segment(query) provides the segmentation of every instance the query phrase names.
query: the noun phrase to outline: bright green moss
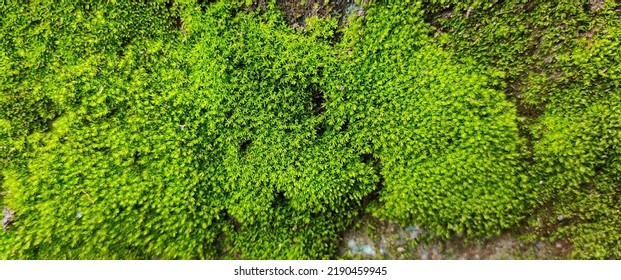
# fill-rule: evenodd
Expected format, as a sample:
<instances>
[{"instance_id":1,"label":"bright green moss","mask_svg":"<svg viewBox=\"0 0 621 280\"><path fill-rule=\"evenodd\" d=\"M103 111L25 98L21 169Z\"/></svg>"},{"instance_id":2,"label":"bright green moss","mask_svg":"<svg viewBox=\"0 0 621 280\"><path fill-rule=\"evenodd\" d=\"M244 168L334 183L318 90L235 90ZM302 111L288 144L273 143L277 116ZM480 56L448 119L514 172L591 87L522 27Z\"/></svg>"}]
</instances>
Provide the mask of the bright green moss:
<instances>
[{"instance_id":1,"label":"bright green moss","mask_svg":"<svg viewBox=\"0 0 621 280\"><path fill-rule=\"evenodd\" d=\"M1 204L17 212L14 222L0 236L0 256L5 259L191 259L208 258L291 259L334 258L339 236L363 210L401 224L417 224L441 236L487 237L518 226L530 213L537 237L571 241L575 258L620 258L618 201L621 170L619 22L615 1L591 2L562 0L534 4L521 1L379 1L368 4L340 30L335 19L307 18L305 27L290 28L273 2L250 9L239 1L200 2L176 1L141 3L44 3L0 6L0 163Z\"/></svg>"},{"instance_id":2,"label":"bright green moss","mask_svg":"<svg viewBox=\"0 0 621 280\"><path fill-rule=\"evenodd\" d=\"M375 174L369 166L361 162L356 150L348 146L337 130L326 128L326 86L332 78L337 62L329 44L306 37L283 24L279 14L268 13L260 17L242 14L229 19L225 28L215 23L223 18L212 15L219 13L231 13L224 6L214 5L203 15L193 15L189 38L192 42L189 58L196 64L189 76L197 78L191 84L205 91L204 115L212 115L204 132L215 137L213 144L218 153L219 167L223 175L218 181L224 188L227 197L225 205L235 227L234 231L227 234L227 244L231 244L230 255L245 258L328 258L334 251L334 239L355 214L360 200L374 188L373 179ZM213 64L199 63L214 60Z\"/></svg>"},{"instance_id":3,"label":"bright green moss","mask_svg":"<svg viewBox=\"0 0 621 280\"><path fill-rule=\"evenodd\" d=\"M531 226L537 238L568 241L573 245L572 258L619 258L621 236L617 231L621 216L618 210L619 186L621 182L619 160L619 122L621 101L619 78L621 53L619 49L619 9L616 1L580 1L564 0L537 2L507 1L488 9L475 9L468 15L461 10L437 20L439 28L450 34L443 41L462 57L473 58L485 65L484 70L501 71L506 74L496 82L518 106L522 134L529 143L529 149L525 150L524 165L530 178L532 189L529 193L529 203L540 206L532 217Z\"/></svg>"},{"instance_id":4,"label":"bright green moss","mask_svg":"<svg viewBox=\"0 0 621 280\"><path fill-rule=\"evenodd\" d=\"M458 63L450 55L438 47L427 37L428 27L423 23L419 7L394 4L389 8L379 5L368 8L366 18L359 19L361 27L351 29L344 50L349 61L343 67L345 89L338 97L340 109L349 120L351 132L362 150L375 155L381 163L384 188L380 193L381 208L374 210L377 215L405 223L417 223L441 235L456 233L472 235L490 235L516 223L520 219L523 193L516 176L518 141L515 111L502 93L488 88L485 77L476 73L475 67Z\"/></svg>"},{"instance_id":5,"label":"bright green moss","mask_svg":"<svg viewBox=\"0 0 621 280\"><path fill-rule=\"evenodd\" d=\"M136 39L115 51L86 55L64 69L67 78L44 93L65 109L41 132L30 133L26 138L32 149L26 151L24 164L16 163L4 172L8 179L4 184L10 195L8 206L18 211L19 218L12 227L11 238L4 245L4 258L155 258L176 259L229 257L242 258L327 258L334 255L336 237L356 215L361 199L374 189L377 178L372 168L361 161L356 150L348 146L337 131L326 129L324 87L330 80L337 62L329 43L316 41L316 36L305 36L284 25L279 13L247 14L240 5L222 2L197 10L180 7L184 12L178 32Z\"/></svg>"},{"instance_id":6,"label":"bright green moss","mask_svg":"<svg viewBox=\"0 0 621 280\"><path fill-rule=\"evenodd\" d=\"M7 206L16 211L17 217L2 247L3 258L85 259L98 258L203 258L215 256L215 249L211 246L222 223L217 220L222 205L218 205L217 192L203 177L211 177L213 172L195 168L208 155L189 151L185 143L198 137L184 135L173 118L178 112L168 110L164 93L175 93L183 77L176 51L170 49L174 43L169 11L165 5L98 5L80 4L63 6L50 3L46 5L13 6L17 11L3 10L7 18L18 18L3 22L3 44L8 44L13 72L3 72L2 120L10 124L9 143L17 152L8 155L9 166L4 169ZM29 102L54 104L56 111L28 106ZM34 33L12 31L23 20L22 28ZM43 45L42 51L35 53L28 50Z\"/></svg>"},{"instance_id":7,"label":"bright green moss","mask_svg":"<svg viewBox=\"0 0 621 280\"><path fill-rule=\"evenodd\" d=\"M554 238L568 238L575 246L573 256L580 258L619 258L621 236L617 231L621 218L618 208L621 179L621 144L621 89L618 76L621 72L621 54L619 50L621 30L618 26L609 26L606 34L599 34L589 39L576 42L576 47L559 62L568 70L567 79L574 80L552 89L547 108L538 125L534 129L538 140L534 146L534 153L538 164L534 169L538 178L543 182L546 198L556 200L553 209L554 216L564 217L561 227L557 232L548 233ZM546 220L546 224L559 223Z\"/></svg>"}]
</instances>

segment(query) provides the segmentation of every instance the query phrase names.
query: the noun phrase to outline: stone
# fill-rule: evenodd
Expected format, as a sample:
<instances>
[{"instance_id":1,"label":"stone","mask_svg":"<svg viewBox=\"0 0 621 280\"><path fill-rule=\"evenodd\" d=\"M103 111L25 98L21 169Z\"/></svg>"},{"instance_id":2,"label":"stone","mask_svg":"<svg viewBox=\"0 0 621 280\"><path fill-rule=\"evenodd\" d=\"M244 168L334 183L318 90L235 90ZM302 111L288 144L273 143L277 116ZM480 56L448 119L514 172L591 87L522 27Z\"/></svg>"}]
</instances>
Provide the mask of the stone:
<instances>
[{"instance_id":1,"label":"stone","mask_svg":"<svg viewBox=\"0 0 621 280\"><path fill-rule=\"evenodd\" d=\"M535 250L535 252L538 252L543 249L543 243L541 241L537 241L534 246Z\"/></svg>"},{"instance_id":2,"label":"stone","mask_svg":"<svg viewBox=\"0 0 621 280\"><path fill-rule=\"evenodd\" d=\"M373 248L369 245L364 245L360 247L362 252L363 252L368 255L372 255L371 256L375 255L375 252Z\"/></svg>"},{"instance_id":3,"label":"stone","mask_svg":"<svg viewBox=\"0 0 621 280\"><path fill-rule=\"evenodd\" d=\"M4 231L6 231L9 225L13 222L15 212L5 207L2 212L3 212L4 217L2 221L3 232Z\"/></svg>"},{"instance_id":4,"label":"stone","mask_svg":"<svg viewBox=\"0 0 621 280\"><path fill-rule=\"evenodd\" d=\"M353 252L357 252L361 250L360 249L356 244L355 240L351 239L348 242L348 246Z\"/></svg>"},{"instance_id":5,"label":"stone","mask_svg":"<svg viewBox=\"0 0 621 280\"><path fill-rule=\"evenodd\" d=\"M405 228L407 232L408 231L413 232L418 231L418 227L416 226L409 226Z\"/></svg>"}]
</instances>

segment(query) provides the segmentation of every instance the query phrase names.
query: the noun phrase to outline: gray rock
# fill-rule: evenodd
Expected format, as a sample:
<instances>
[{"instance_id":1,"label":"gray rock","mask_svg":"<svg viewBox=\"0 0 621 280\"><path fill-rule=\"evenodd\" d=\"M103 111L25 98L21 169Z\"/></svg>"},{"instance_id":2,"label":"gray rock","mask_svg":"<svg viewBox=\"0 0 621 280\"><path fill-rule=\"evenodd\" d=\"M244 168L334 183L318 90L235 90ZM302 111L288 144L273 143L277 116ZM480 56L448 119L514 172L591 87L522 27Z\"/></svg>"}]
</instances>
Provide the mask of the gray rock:
<instances>
[{"instance_id":1,"label":"gray rock","mask_svg":"<svg viewBox=\"0 0 621 280\"><path fill-rule=\"evenodd\" d=\"M404 229L408 232L409 232L411 240L416 238L421 234L422 230L422 229L417 226L409 226Z\"/></svg>"},{"instance_id":2,"label":"gray rock","mask_svg":"<svg viewBox=\"0 0 621 280\"><path fill-rule=\"evenodd\" d=\"M351 239L348 242L348 246L353 252L357 252L361 250L360 249L356 244L355 240Z\"/></svg>"},{"instance_id":3,"label":"gray rock","mask_svg":"<svg viewBox=\"0 0 621 280\"><path fill-rule=\"evenodd\" d=\"M591 0L589 1L591 6L590 9L592 11L597 11L601 10L604 6L604 0Z\"/></svg>"},{"instance_id":4,"label":"gray rock","mask_svg":"<svg viewBox=\"0 0 621 280\"><path fill-rule=\"evenodd\" d=\"M421 248L421 254L420 252L421 259L426 260L428 259L428 253L426 249L425 248Z\"/></svg>"},{"instance_id":5,"label":"gray rock","mask_svg":"<svg viewBox=\"0 0 621 280\"><path fill-rule=\"evenodd\" d=\"M405 228L407 230L405 231L415 232L419 230L417 226L409 226Z\"/></svg>"},{"instance_id":6,"label":"gray rock","mask_svg":"<svg viewBox=\"0 0 621 280\"><path fill-rule=\"evenodd\" d=\"M535 252L537 253L543 249L543 243L541 241L537 241L534 246Z\"/></svg>"},{"instance_id":7,"label":"gray rock","mask_svg":"<svg viewBox=\"0 0 621 280\"><path fill-rule=\"evenodd\" d=\"M6 231L9 224L10 225L13 221L15 212L5 207L2 212L3 212L4 217L2 221L3 231Z\"/></svg>"},{"instance_id":8,"label":"gray rock","mask_svg":"<svg viewBox=\"0 0 621 280\"><path fill-rule=\"evenodd\" d=\"M360 247L362 252L363 252L368 255L372 255L371 256L375 255L375 252L373 248L369 245L364 245Z\"/></svg>"}]
</instances>

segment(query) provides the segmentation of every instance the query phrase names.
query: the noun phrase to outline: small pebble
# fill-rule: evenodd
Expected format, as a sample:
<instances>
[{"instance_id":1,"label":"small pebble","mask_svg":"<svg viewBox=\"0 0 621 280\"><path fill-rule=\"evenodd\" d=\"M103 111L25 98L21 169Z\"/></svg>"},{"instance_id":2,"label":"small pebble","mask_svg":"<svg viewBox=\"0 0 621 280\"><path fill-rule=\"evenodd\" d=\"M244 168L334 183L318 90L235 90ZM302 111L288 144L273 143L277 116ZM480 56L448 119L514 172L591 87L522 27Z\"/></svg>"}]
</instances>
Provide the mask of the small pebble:
<instances>
[{"instance_id":1,"label":"small pebble","mask_svg":"<svg viewBox=\"0 0 621 280\"><path fill-rule=\"evenodd\" d=\"M428 253L426 249L422 248L421 251L421 259L426 260L428 259Z\"/></svg>"},{"instance_id":2,"label":"small pebble","mask_svg":"<svg viewBox=\"0 0 621 280\"><path fill-rule=\"evenodd\" d=\"M543 248L543 245L541 241L537 241L534 246L535 247L535 251L537 252Z\"/></svg>"},{"instance_id":3,"label":"small pebble","mask_svg":"<svg viewBox=\"0 0 621 280\"><path fill-rule=\"evenodd\" d=\"M409 226L405 228L407 231L412 231L410 232L418 231L418 227L416 226Z\"/></svg>"},{"instance_id":4,"label":"small pebble","mask_svg":"<svg viewBox=\"0 0 621 280\"><path fill-rule=\"evenodd\" d=\"M375 255L375 252L373 248L369 245L364 245L360 247L365 254L370 255Z\"/></svg>"},{"instance_id":5,"label":"small pebble","mask_svg":"<svg viewBox=\"0 0 621 280\"><path fill-rule=\"evenodd\" d=\"M348 247L355 247L356 245L356 244L355 240L351 239L348 241Z\"/></svg>"},{"instance_id":6,"label":"small pebble","mask_svg":"<svg viewBox=\"0 0 621 280\"><path fill-rule=\"evenodd\" d=\"M4 231L6 231L8 227L8 225L12 223L14 218L15 212L7 208L3 208L2 212L3 212L4 217L2 221L2 227Z\"/></svg>"},{"instance_id":7,"label":"small pebble","mask_svg":"<svg viewBox=\"0 0 621 280\"><path fill-rule=\"evenodd\" d=\"M352 239L348 241L348 247L349 247L351 251L356 252L362 251L360 250L362 249L358 246L356 244L355 240Z\"/></svg>"},{"instance_id":8,"label":"small pebble","mask_svg":"<svg viewBox=\"0 0 621 280\"><path fill-rule=\"evenodd\" d=\"M403 253L405 250L406 249L402 247L398 247L397 250L399 253Z\"/></svg>"}]
</instances>

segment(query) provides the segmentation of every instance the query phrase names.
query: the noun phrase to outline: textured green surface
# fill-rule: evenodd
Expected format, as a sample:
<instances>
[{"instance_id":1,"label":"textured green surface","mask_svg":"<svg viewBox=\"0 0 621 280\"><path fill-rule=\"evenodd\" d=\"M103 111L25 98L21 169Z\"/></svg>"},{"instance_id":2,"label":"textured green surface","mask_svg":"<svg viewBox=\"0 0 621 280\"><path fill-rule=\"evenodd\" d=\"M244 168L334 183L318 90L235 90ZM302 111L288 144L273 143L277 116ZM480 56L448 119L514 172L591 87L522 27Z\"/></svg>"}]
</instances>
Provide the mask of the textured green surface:
<instances>
[{"instance_id":1,"label":"textured green surface","mask_svg":"<svg viewBox=\"0 0 621 280\"><path fill-rule=\"evenodd\" d=\"M247 6L241 2L219 1L212 4L176 1L123 4L111 2L39 3L0 6L0 165L3 204L17 213L7 232L0 233L0 257L4 259L183 259L208 258L279 259L319 259L336 257L338 237L364 210L382 219L408 225L417 224L447 239L456 235L472 238L492 237L504 230L524 232L527 239L569 240L574 258L621 258L619 191L621 184L621 13L616 1L380 1L368 3L339 28L337 19L307 18L305 27L287 26L284 15L274 4Z\"/></svg>"},{"instance_id":2,"label":"textured green surface","mask_svg":"<svg viewBox=\"0 0 621 280\"><path fill-rule=\"evenodd\" d=\"M621 246L619 199L621 180L621 148L621 7L614 1L507 1L487 9L483 7L466 12L456 12L448 16L435 16L436 31L442 30L446 38L442 39L446 46L458 53L461 58L473 59L488 66L481 71L501 71L505 76L497 84L517 106L522 135L528 143L524 163L533 189L528 198L535 206L528 220L529 237L569 241L573 248L570 258L620 258Z\"/></svg>"}]
</instances>

